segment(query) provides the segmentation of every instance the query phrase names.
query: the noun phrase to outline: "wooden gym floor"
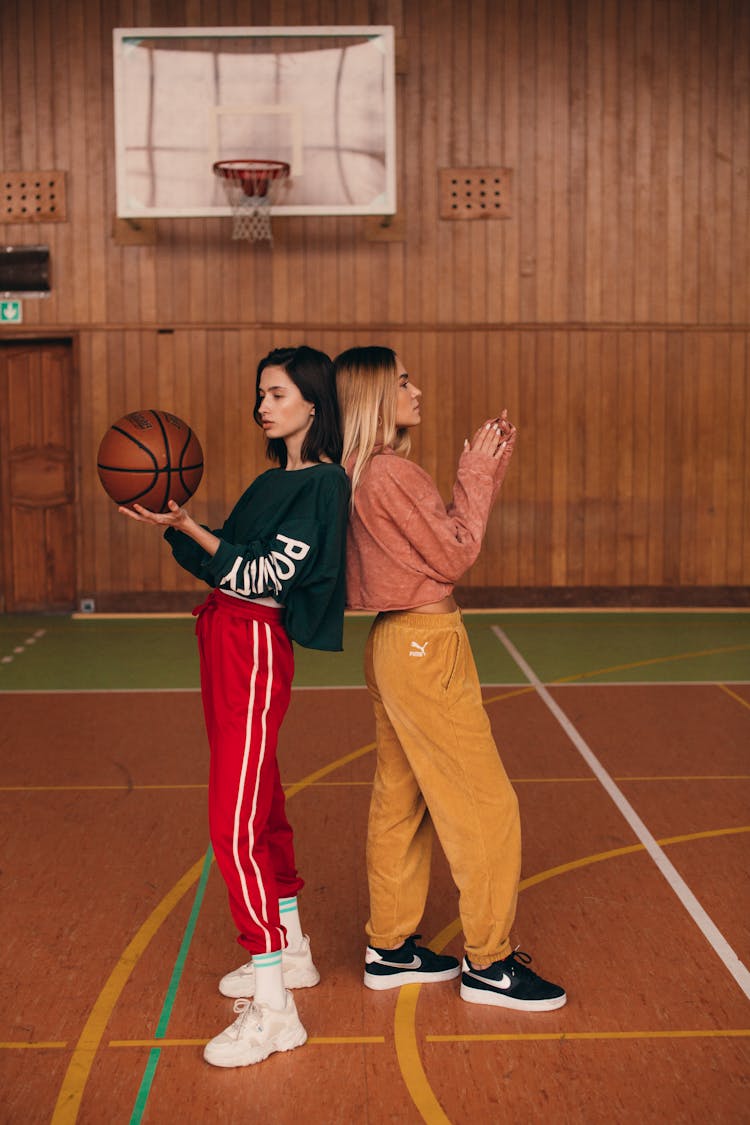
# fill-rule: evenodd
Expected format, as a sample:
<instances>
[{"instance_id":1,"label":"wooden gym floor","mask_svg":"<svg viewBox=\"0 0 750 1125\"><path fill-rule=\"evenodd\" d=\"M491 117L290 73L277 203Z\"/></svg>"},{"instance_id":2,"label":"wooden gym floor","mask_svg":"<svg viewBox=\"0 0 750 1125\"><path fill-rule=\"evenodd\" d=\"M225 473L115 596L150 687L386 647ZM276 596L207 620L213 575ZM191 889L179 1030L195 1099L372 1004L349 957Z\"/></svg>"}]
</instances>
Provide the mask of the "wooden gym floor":
<instances>
[{"instance_id":1,"label":"wooden gym floor","mask_svg":"<svg viewBox=\"0 0 750 1125\"><path fill-rule=\"evenodd\" d=\"M466 1005L458 997L458 981L372 994L361 985L367 909L364 839L373 758L371 714L359 669L368 619L350 617L344 655L299 654L297 685L279 749L301 872L307 881L300 908L323 980L296 996L310 1039L305 1047L244 1070L218 1071L201 1061L202 1044L232 1020L231 1002L217 994L217 979L240 961L222 884L206 846L206 748L197 683L197 661L190 619L0 618L0 669L2 854L0 1120L4 1125L245 1122L324 1125L559 1123L736 1123L748 1120L750 918L747 911L750 832L750 612L611 612L466 614L494 731L522 805L524 872L514 939L542 973L566 986L570 1002L560 1011L534 1015ZM456 893L439 852L422 933L433 948L461 952Z\"/></svg>"}]
</instances>

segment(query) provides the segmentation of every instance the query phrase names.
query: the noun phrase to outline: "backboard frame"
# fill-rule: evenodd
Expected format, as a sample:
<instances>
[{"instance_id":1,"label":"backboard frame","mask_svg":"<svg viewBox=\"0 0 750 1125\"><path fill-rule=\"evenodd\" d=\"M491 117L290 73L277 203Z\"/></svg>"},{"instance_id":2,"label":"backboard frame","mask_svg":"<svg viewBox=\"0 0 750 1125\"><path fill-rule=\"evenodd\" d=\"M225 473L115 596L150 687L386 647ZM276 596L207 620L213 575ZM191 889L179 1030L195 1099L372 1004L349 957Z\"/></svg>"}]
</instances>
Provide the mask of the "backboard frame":
<instances>
[{"instance_id":1,"label":"backboard frame","mask_svg":"<svg viewBox=\"0 0 750 1125\"><path fill-rule=\"evenodd\" d=\"M228 39L297 39L320 40L324 46L327 39L352 39L353 45L362 45L362 40L372 40L382 58L382 120L377 119L382 132L382 191L369 201L281 203L273 207L273 215L391 215L396 213L395 41L393 27L384 25L345 26L117 28L113 30L116 192L116 215L124 219L229 217L232 213L225 201L177 206L149 203L132 190L132 174L128 169L128 100L132 101L132 90L128 92L127 83L134 80L128 75L126 56L128 47L138 47L144 41L200 39L204 41ZM206 113L212 123L206 127L206 190L213 179L212 166L214 160L230 158L271 157L269 152L220 152L218 136L219 123L233 117L277 114L280 123L288 121L292 176L301 174L303 159L303 142L299 112L293 105L245 103L207 104Z\"/></svg>"}]
</instances>

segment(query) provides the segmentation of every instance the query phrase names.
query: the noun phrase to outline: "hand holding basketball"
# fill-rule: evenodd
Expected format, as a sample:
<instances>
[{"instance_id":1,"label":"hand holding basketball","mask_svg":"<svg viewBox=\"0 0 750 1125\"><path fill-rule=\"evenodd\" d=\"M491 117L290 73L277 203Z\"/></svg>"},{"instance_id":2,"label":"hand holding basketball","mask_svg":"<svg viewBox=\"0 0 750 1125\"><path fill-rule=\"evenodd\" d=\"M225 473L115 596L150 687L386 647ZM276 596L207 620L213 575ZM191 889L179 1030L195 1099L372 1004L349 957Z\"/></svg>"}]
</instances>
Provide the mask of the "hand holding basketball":
<instances>
[{"instance_id":1,"label":"hand holding basketball","mask_svg":"<svg viewBox=\"0 0 750 1125\"><path fill-rule=\"evenodd\" d=\"M174 500L168 500L169 511L161 513L153 512L134 502L133 507L119 506L118 511L132 519L138 522L155 524L164 527L174 527L180 530L190 522L194 522L184 508L180 507Z\"/></svg>"},{"instance_id":2,"label":"hand holding basketball","mask_svg":"<svg viewBox=\"0 0 750 1125\"><path fill-rule=\"evenodd\" d=\"M208 555L213 556L219 548L220 540L209 530L195 521L184 508L171 499L168 503L168 511L159 513L150 511L137 504L130 507L119 506L118 511L131 519L142 523L146 523L163 528L175 528L195 541Z\"/></svg>"},{"instance_id":3,"label":"hand holding basketball","mask_svg":"<svg viewBox=\"0 0 750 1125\"><path fill-rule=\"evenodd\" d=\"M132 412L116 421L105 434L100 445L97 458L98 475L106 492L117 504L130 508L136 503L149 512L168 513L172 501L178 506L191 497L199 485L203 471L203 454L199 440L187 423L169 412L154 410Z\"/></svg>"}]
</instances>

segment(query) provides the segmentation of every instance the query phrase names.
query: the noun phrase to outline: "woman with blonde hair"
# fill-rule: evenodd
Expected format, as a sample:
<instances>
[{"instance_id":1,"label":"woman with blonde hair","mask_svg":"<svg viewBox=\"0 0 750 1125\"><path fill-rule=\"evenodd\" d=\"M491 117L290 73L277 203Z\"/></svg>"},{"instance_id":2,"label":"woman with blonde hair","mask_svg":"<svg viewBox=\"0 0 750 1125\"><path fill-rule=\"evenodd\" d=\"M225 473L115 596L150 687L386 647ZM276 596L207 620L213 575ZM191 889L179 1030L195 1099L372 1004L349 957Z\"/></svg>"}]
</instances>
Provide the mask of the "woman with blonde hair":
<instances>
[{"instance_id":1,"label":"woman with blonde hair","mask_svg":"<svg viewBox=\"0 0 750 1125\"><path fill-rule=\"evenodd\" d=\"M478 556L490 512L514 450L517 434L505 411L482 425L461 453L451 504L446 508L430 475L407 458L410 430L420 424L420 392L391 348L353 347L334 360L344 436L343 462L353 485L347 548L347 604L352 608L377 612L365 653L365 675L375 711L377 760L368 824L367 860L370 901L364 984L376 990L461 977L460 994L464 1001L527 1010L552 1010L566 1003L565 990L541 978L529 968L530 956L511 947L510 932L515 915L521 860L519 808L493 739L468 638L453 596L454 585ZM433 830L437 833L457 887L466 948L463 963L416 944L428 891Z\"/></svg>"}]
</instances>

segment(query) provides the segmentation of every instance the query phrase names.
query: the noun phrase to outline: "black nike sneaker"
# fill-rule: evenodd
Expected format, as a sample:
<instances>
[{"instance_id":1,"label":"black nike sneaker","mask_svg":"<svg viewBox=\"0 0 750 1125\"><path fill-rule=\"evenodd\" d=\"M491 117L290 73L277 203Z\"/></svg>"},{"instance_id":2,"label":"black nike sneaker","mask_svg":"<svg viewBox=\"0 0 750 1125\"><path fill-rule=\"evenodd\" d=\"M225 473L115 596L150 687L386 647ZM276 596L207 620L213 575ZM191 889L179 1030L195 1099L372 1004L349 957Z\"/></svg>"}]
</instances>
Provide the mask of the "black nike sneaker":
<instances>
[{"instance_id":1,"label":"black nike sneaker","mask_svg":"<svg viewBox=\"0 0 750 1125\"><path fill-rule=\"evenodd\" d=\"M456 978L461 971L458 960L451 956L434 954L429 948L415 944L422 935L414 934L403 942L399 948L393 950L381 949L370 946L366 948L364 979L365 986L374 990L386 990L414 983L420 984L446 981Z\"/></svg>"},{"instance_id":2,"label":"black nike sneaker","mask_svg":"<svg viewBox=\"0 0 750 1125\"><path fill-rule=\"evenodd\" d=\"M497 961L485 969L479 969L472 966L468 958L464 957L460 994L461 998L470 1003L490 1005L529 1011L547 1011L559 1008L565 1005L567 998L565 991L559 986L544 980L527 967L532 960L529 955L519 950L515 950L507 957Z\"/></svg>"}]
</instances>

